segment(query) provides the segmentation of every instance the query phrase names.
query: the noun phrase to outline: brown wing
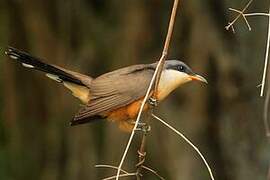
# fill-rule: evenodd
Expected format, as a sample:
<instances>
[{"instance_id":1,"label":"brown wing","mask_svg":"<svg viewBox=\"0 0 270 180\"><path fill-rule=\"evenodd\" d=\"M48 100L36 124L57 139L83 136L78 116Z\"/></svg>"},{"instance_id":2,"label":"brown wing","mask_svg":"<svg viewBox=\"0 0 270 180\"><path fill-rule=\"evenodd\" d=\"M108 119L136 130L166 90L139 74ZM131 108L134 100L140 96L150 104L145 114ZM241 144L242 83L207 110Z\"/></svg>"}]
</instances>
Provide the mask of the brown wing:
<instances>
[{"instance_id":1,"label":"brown wing","mask_svg":"<svg viewBox=\"0 0 270 180\"><path fill-rule=\"evenodd\" d=\"M148 65L138 65L132 66L108 73L101 76L93 80L90 87L91 95L91 100L88 105L81 109L75 117L73 121L77 121L106 112L122 107L129 104L134 101L142 97L146 94L147 89L149 85L154 72L153 64ZM74 124L79 124L77 123L74 122Z\"/></svg>"}]
</instances>

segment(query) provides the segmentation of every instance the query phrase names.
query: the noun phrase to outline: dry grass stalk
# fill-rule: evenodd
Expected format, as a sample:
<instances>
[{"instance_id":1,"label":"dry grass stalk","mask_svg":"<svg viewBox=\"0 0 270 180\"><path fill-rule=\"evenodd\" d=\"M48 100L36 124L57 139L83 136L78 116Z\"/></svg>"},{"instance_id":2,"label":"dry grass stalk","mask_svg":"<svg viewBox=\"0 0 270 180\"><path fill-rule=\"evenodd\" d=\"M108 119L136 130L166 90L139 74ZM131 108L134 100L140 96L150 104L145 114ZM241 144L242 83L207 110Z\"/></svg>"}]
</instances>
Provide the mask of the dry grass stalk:
<instances>
[{"instance_id":1,"label":"dry grass stalk","mask_svg":"<svg viewBox=\"0 0 270 180\"><path fill-rule=\"evenodd\" d=\"M117 173L116 178L116 180L118 180L120 174L121 168L126 157L127 153L129 149L139 122L141 117L143 108L149 98L150 93L155 82L154 97L156 100L155 96L157 88L161 74L164 65L164 61L166 60L169 47L172 35L178 5L179 1L180 0L174 0L173 8L172 11L170 21L166 38L162 54L157 66L157 67L152 78L146 94L141 105L135 124L127 144L120 162ZM145 134L142 139L141 147L140 149L140 153L144 153L141 151L144 151L145 147L146 138L146 134ZM140 172L140 168L143 163L141 163L138 167L137 172ZM137 177L137 179L140 179L139 174L140 173L136 173ZM138 158L141 159L141 157Z\"/></svg>"},{"instance_id":2,"label":"dry grass stalk","mask_svg":"<svg viewBox=\"0 0 270 180\"><path fill-rule=\"evenodd\" d=\"M157 173L158 172L146 166L142 165L141 167L146 170L147 170L157 176L159 179L164 180L166 179L164 178Z\"/></svg>"},{"instance_id":3,"label":"dry grass stalk","mask_svg":"<svg viewBox=\"0 0 270 180\"><path fill-rule=\"evenodd\" d=\"M165 180L165 178L164 178L158 174L158 172L144 165L142 165L141 168L146 170L150 172L156 176L161 180ZM98 165L95 165L96 168L107 168L115 170L118 170L118 167L110 165L102 164ZM139 174L135 173L131 173L122 169L121 170L122 174L119 174L123 176L124 174L129 175L136 176ZM113 176L105 178L106 179L110 178L114 178L117 176Z\"/></svg>"},{"instance_id":4,"label":"dry grass stalk","mask_svg":"<svg viewBox=\"0 0 270 180\"><path fill-rule=\"evenodd\" d=\"M119 175L119 177L126 177L133 176L137 176L137 173L131 173L122 169L121 170L122 174ZM118 167L110 165L106 165L100 164L102 165L95 165L96 168L108 168L116 170L118 170ZM114 179L117 177L115 176L111 176L109 177L101 179L104 180L109 180Z\"/></svg>"},{"instance_id":5,"label":"dry grass stalk","mask_svg":"<svg viewBox=\"0 0 270 180\"><path fill-rule=\"evenodd\" d=\"M251 30L251 27L246 17L259 16L263 16L268 17L268 32L266 49L265 54L264 66L262 80L260 85L261 87L260 96L262 97L264 93L266 79L269 60L269 54L270 36L270 8L268 12L269 13L245 13L245 12L250 5L253 1L254 0L250 0L246 5L241 11L233 8L229 8L229 10L234 12L238 13L238 14L235 19L231 22L225 27L227 30L232 29L233 32L235 33L234 25L237 20L241 17L243 18L249 30Z\"/></svg>"},{"instance_id":6,"label":"dry grass stalk","mask_svg":"<svg viewBox=\"0 0 270 180\"><path fill-rule=\"evenodd\" d=\"M118 177L118 178L122 177L126 177L137 176L137 173L132 173L130 174L121 174L117 175L102 179L103 180L110 180L114 179Z\"/></svg>"},{"instance_id":7,"label":"dry grass stalk","mask_svg":"<svg viewBox=\"0 0 270 180\"><path fill-rule=\"evenodd\" d=\"M232 29L232 30L235 34L234 26L233 26L236 21L241 17L243 17L248 26L249 27L250 27L248 23L246 22L248 22L243 14L244 14L244 13L253 1L254 0L250 0L242 10L243 11L236 11L239 13L233 21L228 23L229 24L225 27L226 29L227 30ZM231 8L229 8L229 10L234 10ZM250 30L252 29L250 28L249 28Z\"/></svg>"},{"instance_id":8,"label":"dry grass stalk","mask_svg":"<svg viewBox=\"0 0 270 180\"><path fill-rule=\"evenodd\" d=\"M174 132L182 138L197 152L207 168L207 169L212 180L214 180L214 177L211 169L209 165L203 155L195 145L184 135L173 127L157 116L153 114L152 115L155 119L159 121Z\"/></svg>"},{"instance_id":9,"label":"dry grass stalk","mask_svg":"<svg viewBox=\"0 0 270 180\"><path fill-rule=\"evenodd\" d=\"M270 38L270 18L269 13L270 15L270 10L269 8L268 17L268 30L267 43L266 47L265 60L263 73L261 90L260 96L261 95L262 97L264 92L265 86L266 77L267 73L267 69L269 58L269 54Z\"/></svg>"},{"instance_id":10,"label":"dry grass stalk","mask_svg":"<svg viewBox=\"0 0 270 180\"><path fill-rule=\"evenodd\" d=\"M243 10L241 11L231 8L229 10L239 13L237 17L227 26L226 27L227 30L231 29L229 28L231 27L234 33L234 29L233 25L237 20L238 18L243 17L247 26L248 26L249 30L251 30L251 28L247 19L245 18L248 17L259 16L263 16L268 18L268 29L267 42L266 46L264 63L263 74L261 84L258 86L261 86L260 96L263 97L265 88L267 73L269 61L269 57L270 39L270 6L268 12L269 13L244 13L244 12L249 6L252 2L254 0L250 0ZM263 117L264 121L264 125L266 133L266 137L270 138L270 129L268 119L269 104L270 98L270 75L268 75L268 88L265 100L264 107L264 112ZM269 166L268 172L267 179L270 180L270 168Z\"/></svg>"},{"instance_id":11,"label":"dry grass stalk","mask_svg":"<svg viewBox=\"0 0 270 180\"><path fill-rule=\"evenodd\" d=\"M151 90L152 87L155 81L155 76L156 78L158 68L160 67L161 63L159 62L156 70L151 81L148 89L139 111L135 124L129 139L125 149L119 165L118 168L117 174L116 176L116 180L120 179L119 178L120 173L123 163L125 159L130 146L132 141L135 134L135 130L136 130L141 117L143 108L146 103L146 102L149 98L149 97Z\"/></svg>"}]
</instances>

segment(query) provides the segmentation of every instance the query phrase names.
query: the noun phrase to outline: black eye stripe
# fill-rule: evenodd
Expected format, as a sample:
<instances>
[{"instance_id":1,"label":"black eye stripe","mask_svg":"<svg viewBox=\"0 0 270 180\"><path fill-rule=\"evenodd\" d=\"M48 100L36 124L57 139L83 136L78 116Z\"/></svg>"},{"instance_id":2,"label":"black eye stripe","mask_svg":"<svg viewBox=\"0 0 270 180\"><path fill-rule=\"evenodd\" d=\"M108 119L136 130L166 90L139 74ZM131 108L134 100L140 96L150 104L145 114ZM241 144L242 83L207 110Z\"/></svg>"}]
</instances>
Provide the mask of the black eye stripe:
<instances>
[{"instance_id":1,"label":"black eye stripe","mask_svg":"<svg viewBox=\"0 0 270 180\"><path fill-rule=\"evenodd\" d=\"M167 61L166 69L170 69L174 70L188 74L194 74L192 70L184 63L180 61L169 60L171 61Z\"/></svg>"}]
</instances>

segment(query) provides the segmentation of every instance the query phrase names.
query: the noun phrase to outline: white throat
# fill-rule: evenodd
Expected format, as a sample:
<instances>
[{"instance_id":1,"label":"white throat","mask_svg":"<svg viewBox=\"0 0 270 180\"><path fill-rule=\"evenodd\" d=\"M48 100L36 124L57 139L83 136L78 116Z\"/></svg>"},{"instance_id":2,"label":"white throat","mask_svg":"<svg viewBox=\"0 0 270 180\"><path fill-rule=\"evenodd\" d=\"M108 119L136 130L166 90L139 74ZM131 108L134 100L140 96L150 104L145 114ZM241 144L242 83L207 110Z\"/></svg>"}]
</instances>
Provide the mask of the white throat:
<instances>
[{"instance_id":1,"label":"white throat","mask_svg":"<svg viewBox=\"0 0 270 180\"><path fill-rule=\"evenodd\" d=\"M163 70L159 83L158 90L158 100L160 101L167 97L172 91L182 84L189 82L191 79L187 74L176 70L168 69L170 70Z\"/></svg>"}]
</instances>

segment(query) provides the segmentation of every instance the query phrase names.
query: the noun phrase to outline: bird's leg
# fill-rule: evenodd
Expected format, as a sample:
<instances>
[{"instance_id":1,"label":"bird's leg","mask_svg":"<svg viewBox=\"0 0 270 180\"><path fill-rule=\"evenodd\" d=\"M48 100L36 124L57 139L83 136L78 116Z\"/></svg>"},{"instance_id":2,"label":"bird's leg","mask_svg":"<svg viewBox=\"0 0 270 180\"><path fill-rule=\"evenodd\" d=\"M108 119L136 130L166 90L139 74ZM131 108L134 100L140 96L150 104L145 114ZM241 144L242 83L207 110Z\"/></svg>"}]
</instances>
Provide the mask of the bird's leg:
<instances>
[{"instance_id":1,"label":"bird's leg","mask_svg":"<svg viewBox=\"0 0 270 180\"><path fill-rule=\"evenodd\" d=\"M148 100L148 102L151 106L156 107L158 104L158 100L156 98L150 97Z\"/></svg>"},{"instance_id":2,"label":"bird's leg","mask_svg":"<svg viewBox=\"0 0 270 180\"><path fill-rule=\"evenodd\" d=\"M138 125L136 129L135 130L144 132L145 133L149 133L147 132L151 131L151 126L145 123L142 124L144 125Z\"/></svg>"},{"instance_id":3,"label":"bird's leg","mask_svg":"<svg viewBox=\"0 0 270 180\"><path fill-rule=\"evenodd\" d=\"M134 130L139 131L143 131L141 132L148 133L150 130L151 132L151 126L146 123L142 122L138 122L137 128ZM137 122L134 121L130 122L131 124L135 125L135 123Z\"/></svg>"}]
</instances>

